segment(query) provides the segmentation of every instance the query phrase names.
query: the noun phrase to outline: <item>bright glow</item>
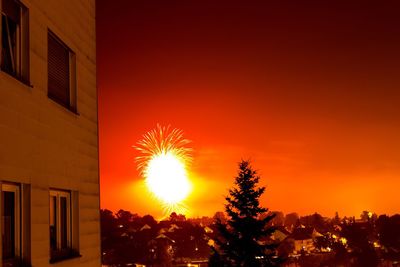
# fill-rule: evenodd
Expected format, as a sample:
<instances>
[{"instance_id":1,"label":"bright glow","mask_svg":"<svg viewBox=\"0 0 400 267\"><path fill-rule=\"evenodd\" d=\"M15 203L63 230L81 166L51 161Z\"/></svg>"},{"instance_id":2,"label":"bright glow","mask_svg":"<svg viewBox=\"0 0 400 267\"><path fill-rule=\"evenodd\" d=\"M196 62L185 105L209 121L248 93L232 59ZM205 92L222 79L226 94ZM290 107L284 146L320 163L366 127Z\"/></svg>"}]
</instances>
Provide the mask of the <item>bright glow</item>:
<instances>
[{"instance_id":1,"label":"bright glow","mask_svg":"<svg viewBox=\"0 0 400 267\"><path fill-rule=\"evenodd\" d=\"M191 186L187 177L184 164L176 157L171 153L157 155L149 161L145 174L147 178L146 181L148 188L159 198L169 204L174 204L178 203L186 198L190 191Z\"/></svg>"},{"instance_id":2,"label":"bright glow","mask_svg":"<svg viewBox=\"0 0 400 267\"><path fill-rule=\"evenodd\" d=\"M157 125L157 128L143 135L143 139L136 144L135 148L142 154L136 158L138 168L145 179L147 186L154 195L161 200L165 215L169 215L173 211L183 214L187 212L183 201L187 197L191 190L191 185L188 178L187 171L187 167L191 162L191 148L186 145L191 142L184 138L181 130Z\"/></svg>"}]
</instances>

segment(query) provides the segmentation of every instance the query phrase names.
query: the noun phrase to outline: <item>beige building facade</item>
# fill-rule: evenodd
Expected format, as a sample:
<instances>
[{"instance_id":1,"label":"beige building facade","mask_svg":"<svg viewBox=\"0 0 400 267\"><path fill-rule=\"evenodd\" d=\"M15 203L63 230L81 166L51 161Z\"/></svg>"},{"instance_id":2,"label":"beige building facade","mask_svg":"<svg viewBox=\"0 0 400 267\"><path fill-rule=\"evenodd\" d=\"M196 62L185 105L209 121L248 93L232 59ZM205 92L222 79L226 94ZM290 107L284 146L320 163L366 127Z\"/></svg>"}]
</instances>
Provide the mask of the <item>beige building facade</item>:
<instances>
[{"instance_id":1,"label":"beige building facade","mask_svg":"<svg viewBox=\"0 0 400 267\"><path fill-rule=\"evenodd\" d=\"M98 138L96 68L95 0L0 0L1 21L0 50L0 200L1 227L0 246L0 266L100 266L99 183Z\"/></svg>"}]
</instances>

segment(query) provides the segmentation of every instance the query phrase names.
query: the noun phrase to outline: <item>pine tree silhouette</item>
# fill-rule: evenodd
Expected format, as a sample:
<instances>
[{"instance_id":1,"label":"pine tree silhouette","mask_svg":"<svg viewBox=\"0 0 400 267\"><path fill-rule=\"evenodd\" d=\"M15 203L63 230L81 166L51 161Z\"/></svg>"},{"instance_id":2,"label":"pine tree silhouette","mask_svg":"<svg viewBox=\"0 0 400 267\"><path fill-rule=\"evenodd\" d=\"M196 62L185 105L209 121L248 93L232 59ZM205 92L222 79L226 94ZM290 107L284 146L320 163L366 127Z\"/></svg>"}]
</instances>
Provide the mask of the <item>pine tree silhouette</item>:
<instances>
[{"instance_id":1,"label":"pine tree silhouette","mask_svg":"<svg viewBox=\"0 0 400 267\"><path fill-rule=\"evenodd\" d=\"M227 202L225 208L228 218L226 224L217 221L218 236L215 241L216 245L210 258L209 266L243 266L247 267L268 266L278 266L280 261L275 255L277 244L272 242L269 238L275 230L273 227L268 227L267 223L273 219L274 214L267 214L268 209L260 206L259 199L264 192L266 187L257 187L260 178L252 168L249 161L241 161L239 164L239 171L235 181L235 186L229 190L229 195L225 198Z\"/></svg>"}]
</instances>

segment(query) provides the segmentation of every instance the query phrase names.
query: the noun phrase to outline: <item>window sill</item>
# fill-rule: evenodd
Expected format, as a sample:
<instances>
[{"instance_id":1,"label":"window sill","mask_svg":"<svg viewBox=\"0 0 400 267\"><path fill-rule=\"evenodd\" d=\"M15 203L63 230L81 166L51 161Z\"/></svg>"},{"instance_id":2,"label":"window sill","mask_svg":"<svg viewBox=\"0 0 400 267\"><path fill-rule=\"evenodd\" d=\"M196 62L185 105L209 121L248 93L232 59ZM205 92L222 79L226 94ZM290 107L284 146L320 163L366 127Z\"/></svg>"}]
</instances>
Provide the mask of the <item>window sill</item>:
<instances>
[{"instance_id":1,"label":"window sill","mask_svg":"<svg viewBox=\"0 0 400 267\"><path fill-rule=\"evenodd\" d=\"M48 98L57 104L61 106L70 112L78 116L81 115L77 112L76 108L70 107L72 106L67 105L61 101L60 101L54 97L52 97L52 96L48 94Z\"/></svg>"},{"instance_id":2,"label":"window sill","mask_svg":"<svg viewBox=\"0 0 400 267\"><path fill-rule=\"evenodd\" d=\"M33 88L33 85L28 81L24 79L13 75L5 71L0 69L1 74L2 73L7 77L11 78L11 79L16 81L25 86L30 87L28 88Z\"/></svg>"},{"instance_id":3,"label":"window sill","mask_svg":"<svg viewBox=\"0 0 400 267\"><path fill-rule=\"evenodd\" d=\"M31 264L25 261L20 258L14 258L12 259L3 259L2 267L31 267Z\"/></svg>"},{"instance_id":4,"label":"window sill","mask_svg":"<svg viewBox=\"0 0 400 267\"><path fill-rule=\"evenodd\" d=\"M54 264L60 262L68 260L70 260L82 257L78 251L74 250L66 250L64 251L55 251L51 252L51 257L49 261L50 264Z\"/></svg>"}]
</instances>

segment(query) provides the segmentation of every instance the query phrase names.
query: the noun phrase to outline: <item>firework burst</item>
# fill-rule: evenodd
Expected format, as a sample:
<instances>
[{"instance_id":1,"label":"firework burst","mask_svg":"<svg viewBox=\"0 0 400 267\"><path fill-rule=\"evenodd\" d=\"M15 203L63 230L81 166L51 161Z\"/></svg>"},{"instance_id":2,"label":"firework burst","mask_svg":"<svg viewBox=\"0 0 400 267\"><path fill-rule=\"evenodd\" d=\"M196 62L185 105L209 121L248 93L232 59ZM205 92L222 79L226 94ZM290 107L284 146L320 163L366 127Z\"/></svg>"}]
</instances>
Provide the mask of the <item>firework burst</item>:
<instances>
[{"instance_id":1,"label":"firework burst","mask_svg":"<svg viewBox=\"0 0 400 267\"><path fill-rule=\"evenodd\" d=\"M191 142L183 137L183 131L178 129L171 129L170 126L163 126L157 125L156 129L150 131L144 135L142 140L137 143L134 147L142 154L136 158L137 167L141 174L145 179L146 184L155 197L159 199L163 204L164 213L169 213L173 211L183 213L187 210L183 201L189 193L191 187L187 175L187 167L192 161L191 153L192 149L186 145Z\"/></svg>"},{"instance_id":2,"label":"firework burst","mask_svg":"<svg viewBox=\"0 0 400 267\"><path fill-rule=\"evenodd\" d=\"M157 157L157 156L171 154L175 157L179 159L185 166L189 165L192 161L191 153L193 148L186 147L191 141L183 137L183 131L179 129L175 128L171 130L169 126L162 126L157 123L157 127L143 135L143 139L137 143L137 144L134 148L141 152L141 156L136 157L137 167L141 174L146 177L151 160Z\"/></svg>"}]
</instances>

